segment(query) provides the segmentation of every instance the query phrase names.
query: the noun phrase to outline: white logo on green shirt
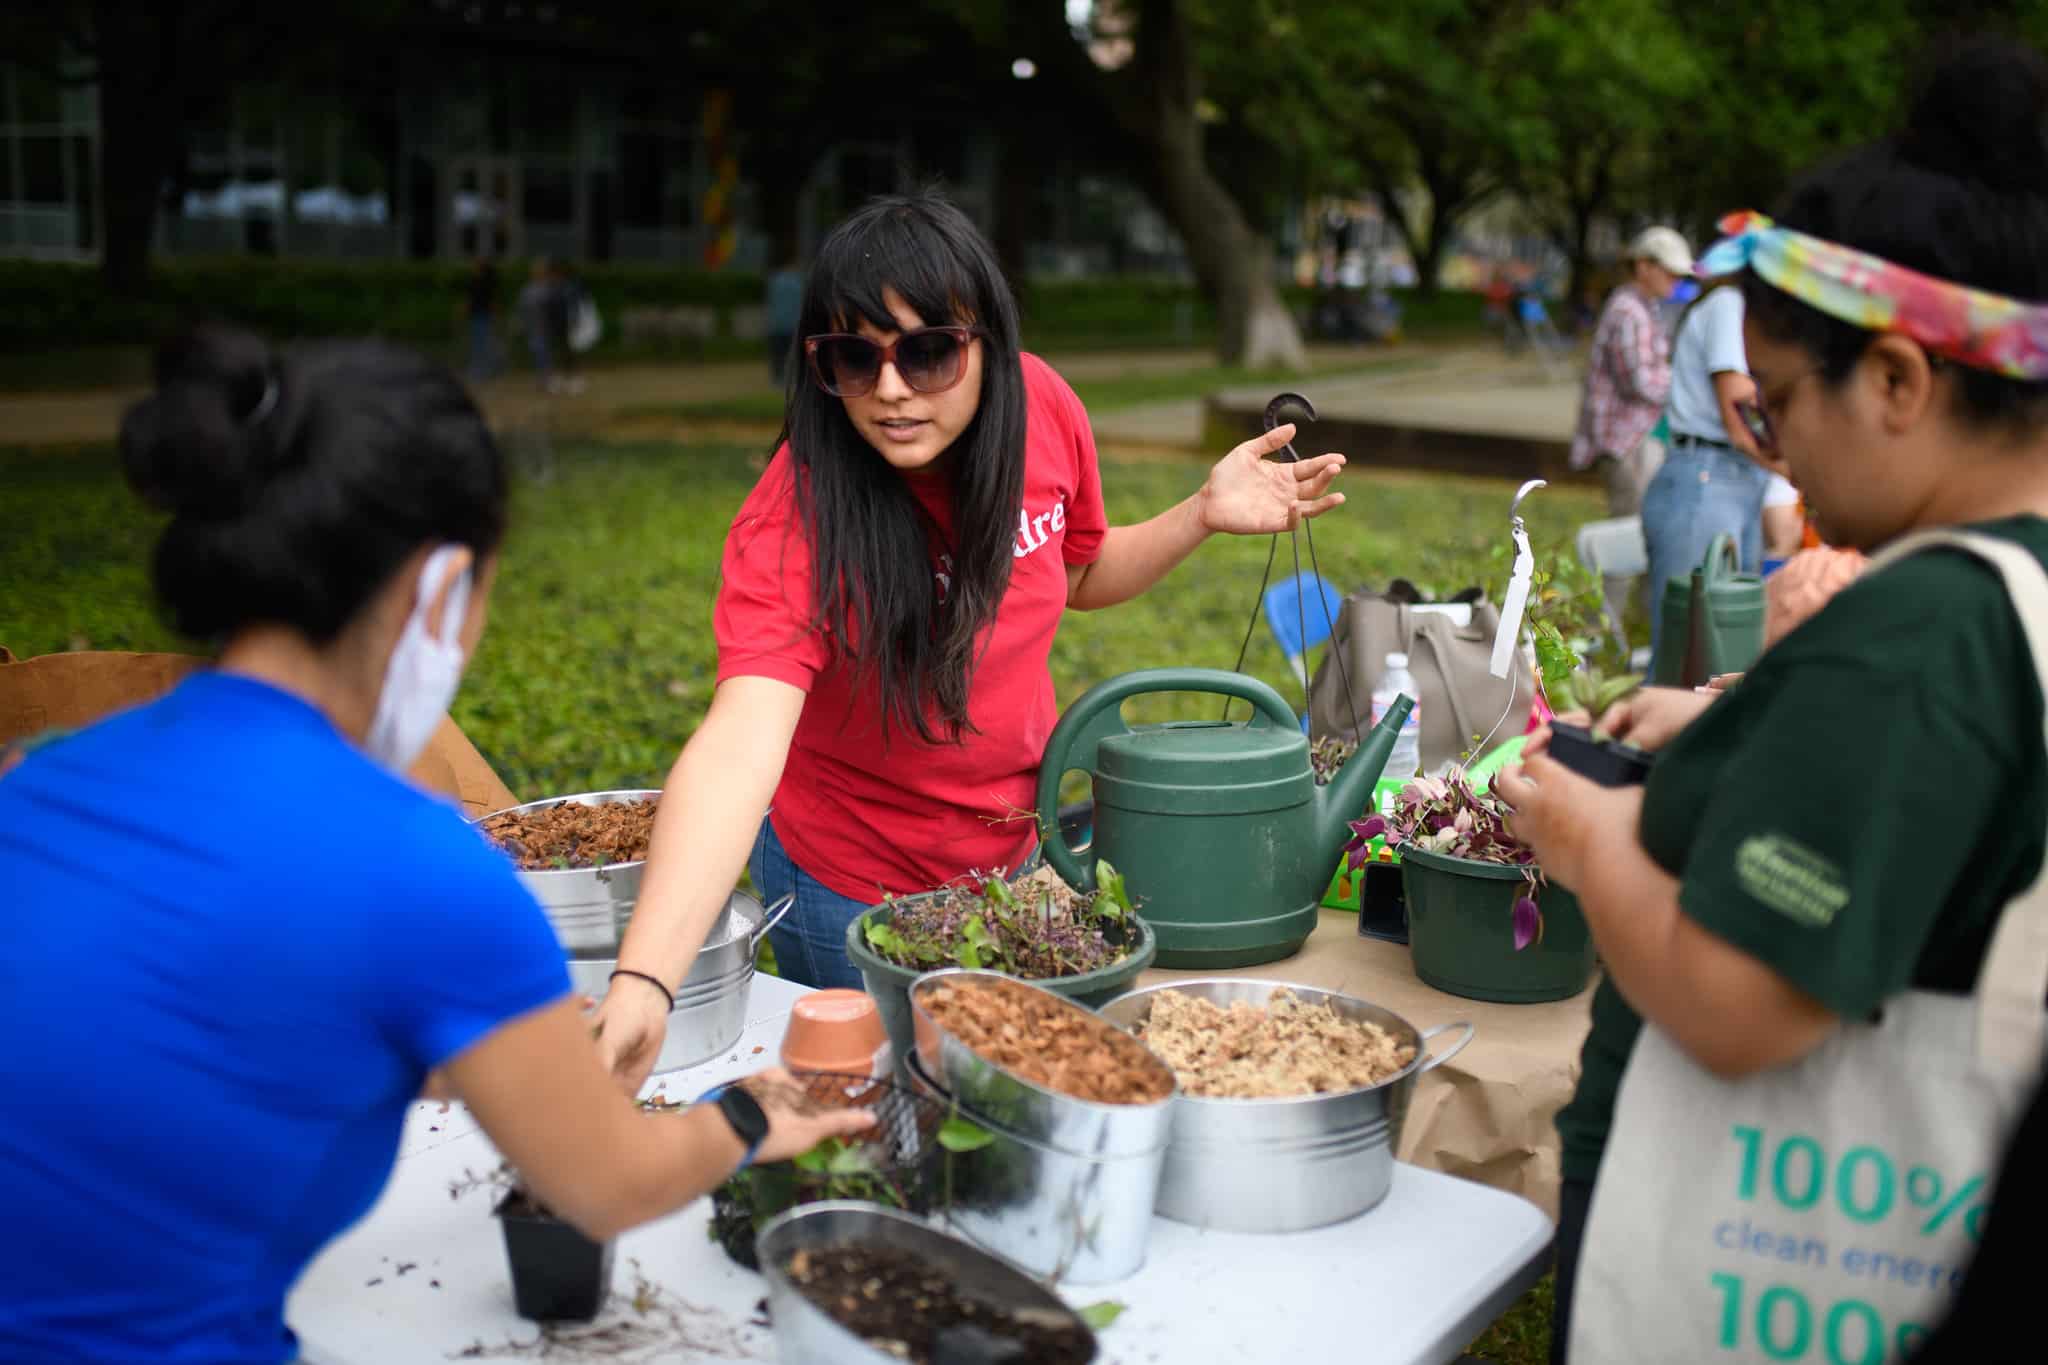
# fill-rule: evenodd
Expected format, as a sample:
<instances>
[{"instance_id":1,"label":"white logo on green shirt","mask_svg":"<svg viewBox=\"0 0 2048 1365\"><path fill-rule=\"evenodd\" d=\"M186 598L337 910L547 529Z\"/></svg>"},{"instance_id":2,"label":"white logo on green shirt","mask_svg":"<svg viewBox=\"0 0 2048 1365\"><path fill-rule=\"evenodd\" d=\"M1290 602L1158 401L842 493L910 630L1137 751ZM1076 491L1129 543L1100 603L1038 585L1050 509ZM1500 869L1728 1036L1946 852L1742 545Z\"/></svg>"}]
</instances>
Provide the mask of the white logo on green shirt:
<instances>
[{"instance_id":1,"label":"white logo on green shirt","mask_svg":"<svg viewBox=\"0 0 2048 1365\"><path fill-rule=\"evenodd\" d=\"M1757 901L1808 927L1826 927L1849 900L1849 892L1840 869L1824 855L1779 835L1762 835L1745 840L1739 847L1736 860L1737 877L1743 889Z\"/></svg>"}]
</instances>

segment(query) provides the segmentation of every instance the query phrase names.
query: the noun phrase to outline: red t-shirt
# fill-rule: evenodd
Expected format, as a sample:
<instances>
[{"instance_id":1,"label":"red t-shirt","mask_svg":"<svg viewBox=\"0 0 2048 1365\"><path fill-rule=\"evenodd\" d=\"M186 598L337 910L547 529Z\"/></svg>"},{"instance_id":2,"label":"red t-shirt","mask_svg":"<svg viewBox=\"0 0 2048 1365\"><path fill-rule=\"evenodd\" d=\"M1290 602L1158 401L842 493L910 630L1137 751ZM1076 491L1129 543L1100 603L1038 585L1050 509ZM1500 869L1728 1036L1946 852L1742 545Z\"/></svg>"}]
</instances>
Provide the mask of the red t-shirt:
<instances>
[{"instance_id":1,"label":"red t-shirt","mask_svg":"<svg viewBox=\"0 0 2048 1365\"><path fill-rule=\"evenodd\" d=\"M1069 386L1040 358L1022 356L1027 403L1024 491L1009 583L995 619L981 637L968 710L976 731L931 744L894 725L884 746L879 697L873 683L855 691L851 666L812 623L811 558L794 502L793 465L786 447L779 449L735 518L726 543L715 616L720 682L739 675L775 678L809 692L770 816L779 839L798 866L837 893L867 902L931 889L969 870L1015 869L1035 846L1036 774L1058 712L1047 659L1067 598L1067 567L1095 561L1107 529L1094 442L1084 408ZM908 484L949 544L954 510L944 481L912 479ZM940 591L949 560L935 542L929 550Z\"/></svg>"}]
</instances>

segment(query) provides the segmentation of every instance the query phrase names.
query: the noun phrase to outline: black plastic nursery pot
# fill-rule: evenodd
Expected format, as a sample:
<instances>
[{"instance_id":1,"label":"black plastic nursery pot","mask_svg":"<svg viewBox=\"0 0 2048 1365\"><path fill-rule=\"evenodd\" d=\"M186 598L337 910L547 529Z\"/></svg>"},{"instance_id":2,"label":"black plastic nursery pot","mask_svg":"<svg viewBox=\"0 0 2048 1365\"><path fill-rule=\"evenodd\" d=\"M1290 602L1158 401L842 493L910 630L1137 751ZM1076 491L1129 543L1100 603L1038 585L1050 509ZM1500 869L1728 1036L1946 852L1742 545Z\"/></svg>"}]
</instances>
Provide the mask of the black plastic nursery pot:
<instances>
[{"instance_id":1,"label":"black plastic nursery pot","mask_svg":"<svg viewBox=\"0 0 2048 1365\"><path fill-rule=\"evenodd\" d=\"M887 1030L898 1074L903 1074L903 1061L915 1047L915 1036L908 992L910 985L928 969L903 968L878 956L866 942L863 929L870 922L887 923L897 905L919 903L944 892L933 892L902 898L873 908L849 923L846 941L848 956L861 973L865 991L875 999ZM1157 956L1157 941L1151 928L1139 916L1130 916L1135 936L1129 954L1114 964L1080 975L1032 980L1033 984L1067 997L1092 1009L1128 991L1133 981Z\"/></svg>"},{"instance_id":2,"label":"black plastic nursery pot","mask_svg":"<svg viewBox=\"0 0 2048 1365\"><path fill-rule=\"evenodd\" d=\"M533 1321L589 1321L597 1316L610 1290L615 1242L595 1243L570 1224L536 1208L523 1194L507 1194L494 1211L502 1225L518 1315Z\"/></svg>"},{"instance_id":3,"label":"black plastic nursery pot","mask_svg":"<svg viewBox=\"0 0 2048 1365\"><path fill-rule=\"evenodd\" d=\"M1541 939L1518 951L1513 944L1512 905L1525 890L1523 868L1446 856L1407 846L1400 851L1412 958L1417 976L1433 988L1466 998L1499 1003L1537 1003L1574 997L1589 984L1595 963L1595 948L1577 899L1563 887L1546 884L1536 896L1543 923Z\"/></svg>"},{"instance_id":4,"label":"black plastic nursery pot","mask_svg":"<svg viewBox=\"0 0 2048 1365\"><path fill-rule=\"evenodd\" d=\"M1553 720L1549 749L1552 758L1574 772L1606 787L1642 785L1647 779L1654 760L1650 754L1617 741L1598 739L1590 729Z\"/></svg>"}]
</instances>

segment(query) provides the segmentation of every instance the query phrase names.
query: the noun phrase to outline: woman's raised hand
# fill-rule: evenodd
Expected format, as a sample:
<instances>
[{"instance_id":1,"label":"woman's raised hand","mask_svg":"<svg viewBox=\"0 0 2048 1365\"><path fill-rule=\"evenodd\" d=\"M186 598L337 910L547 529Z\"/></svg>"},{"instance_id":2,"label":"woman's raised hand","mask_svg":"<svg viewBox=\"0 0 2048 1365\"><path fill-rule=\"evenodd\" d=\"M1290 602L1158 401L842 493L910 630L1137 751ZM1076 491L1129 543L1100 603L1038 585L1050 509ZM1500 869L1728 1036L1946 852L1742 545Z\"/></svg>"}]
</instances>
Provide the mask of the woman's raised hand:
<instances>
[{"instance_id":1,"label":"woman's raised hand","mask_svg":"<svg viewBox=\"0 0 2048 1365\"><path fill-rule=\"evenodd\" d=\"M1252 535L1282 532L1345 502L1344 494L1326 491L1347 462L1344 454L1330 453L1292 463L1269 461L1264 457L1285 447L1295 434L1294 424L1284 424L1239 445L1214 466L1200 495L1202 526L1208 531Z\"/></svg>"}]
</instances>

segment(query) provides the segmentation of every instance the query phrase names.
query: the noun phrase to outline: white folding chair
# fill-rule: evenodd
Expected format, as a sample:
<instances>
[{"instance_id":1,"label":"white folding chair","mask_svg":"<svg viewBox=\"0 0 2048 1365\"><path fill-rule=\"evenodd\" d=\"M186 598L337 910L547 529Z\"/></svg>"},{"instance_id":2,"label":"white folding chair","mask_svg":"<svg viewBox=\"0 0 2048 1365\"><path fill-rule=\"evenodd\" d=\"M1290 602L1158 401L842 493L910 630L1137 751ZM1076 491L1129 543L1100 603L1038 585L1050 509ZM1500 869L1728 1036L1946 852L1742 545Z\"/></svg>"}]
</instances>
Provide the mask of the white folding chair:
<instances>
[{"instance_id":1,"label":"white folding chair","mask_svg":"<svg viewBox=\"0 0 2048 1365\"><path fill-rule=\"evenodd\" d=\"M1587 523L1580 528L1576 540L1576 552L1581 563L1595 574L1631 577L1647 574L1649 568L1647 548L1640 516L1631 516ZM1627 643L1619 622L1603 610L1611 636L1625 648ZM1639 650L1630 655L1631 669L1638 671L1648 665L1648 650ZM1657 609L1660 599L1653 584L1652 609Z\"/></svg>"}]
</instances>

